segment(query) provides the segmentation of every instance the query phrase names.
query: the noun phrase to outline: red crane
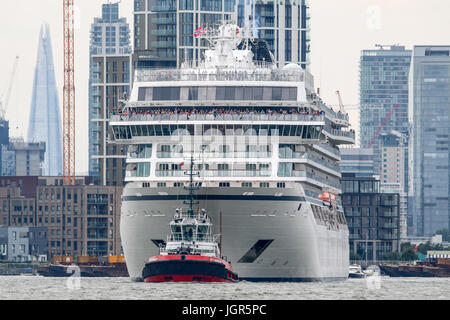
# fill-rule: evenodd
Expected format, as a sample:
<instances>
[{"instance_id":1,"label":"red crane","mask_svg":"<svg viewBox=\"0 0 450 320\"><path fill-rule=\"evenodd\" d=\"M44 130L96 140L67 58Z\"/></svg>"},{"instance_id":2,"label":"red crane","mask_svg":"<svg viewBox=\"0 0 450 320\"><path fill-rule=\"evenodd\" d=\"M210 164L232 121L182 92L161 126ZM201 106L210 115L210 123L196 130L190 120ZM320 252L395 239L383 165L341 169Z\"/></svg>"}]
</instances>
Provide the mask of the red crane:
<instances>
[{"instance_id":1,"label":"red crane","mask_svg":"<svg viewBox=\"0 0 450 320\"><path fill-rule=\"evenodd\" d=\"M75 185L75 92L74 69L74 54L75 50L74 45L74 0L63 0L64 2L63 12L64 40L64 78L63 101L63 180L65 185Z\"/></svg>"},{"instance_id":2,"label":"red crane","mask_svg":"<svg viewBox=\"0 0 450 320\"><path fill-rule=\"evenodd\" d=\"M378 136L379 134L386 124L390 119L395 110L399 105L400 104L396 104L389 113L384 119L380 126L379 127L377 131L370 141L367 147L370 148L373 143Z\"/></svg>"}]
</instances>

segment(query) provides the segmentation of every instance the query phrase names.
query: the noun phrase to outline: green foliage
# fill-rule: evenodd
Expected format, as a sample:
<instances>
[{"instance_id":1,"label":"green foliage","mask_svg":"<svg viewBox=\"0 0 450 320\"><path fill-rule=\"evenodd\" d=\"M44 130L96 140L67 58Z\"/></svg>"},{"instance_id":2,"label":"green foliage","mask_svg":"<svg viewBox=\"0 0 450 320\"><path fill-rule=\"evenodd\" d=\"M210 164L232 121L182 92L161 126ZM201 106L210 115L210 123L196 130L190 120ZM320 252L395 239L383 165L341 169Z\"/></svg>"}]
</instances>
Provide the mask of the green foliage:
<instances>
[{"instance_id":1,"label":"green foliage","mask_svg":"<svg viewBox=\"0 0 450 320\"><path fill-rule=\"evenodd\" d=\"M418 251L423 254L426 255L427 253L427 251L438 250L442 250L444 249L442 245L440 244L432 245L428 240L428 242L424 244L420 244L418 247Z\"/></svg>"},{"instance_id":2,"label":"green foliage","mask_svg":"<svg viewBox=\"0 0 450 320\"><path fill-rule=\"evenodd\" d=\"M402 256L402 254L398 252L390 252L388 253L387 253L381 257L382 260L395 261L401 260Z\"/></svg>"},{"instance_id":3,"label":"green foliage","mask_svg":"<svg viewBox=\"0 0 450 320\"><path fill-rule=\"evenodd\" d=\"M361 256L356 253L352 251L350 253L350 260L362 260Z\"/></svg>"},{"instance_id":4,"label":"green foliage","mask_svg":"<svg viewBox=\"0 0 450 320\"><path fill-rule=\"evenodd\" d=\"M418 260L418 258L419 258L417 254L414 250L413 248L409 247L402 251L401 256L401 260L405 261L409 261Z\"/></svg>"}]
</instances>

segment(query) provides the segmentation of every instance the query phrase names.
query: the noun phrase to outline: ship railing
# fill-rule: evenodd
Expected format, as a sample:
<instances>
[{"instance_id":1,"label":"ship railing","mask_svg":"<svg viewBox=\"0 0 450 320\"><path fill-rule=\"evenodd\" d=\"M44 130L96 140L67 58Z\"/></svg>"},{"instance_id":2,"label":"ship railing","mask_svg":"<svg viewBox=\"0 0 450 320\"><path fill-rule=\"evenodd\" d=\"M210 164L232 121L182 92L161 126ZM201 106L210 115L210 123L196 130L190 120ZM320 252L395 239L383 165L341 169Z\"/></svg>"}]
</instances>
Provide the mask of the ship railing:
<instances>
[{"instance_id":1,"label":"ship railing","mask_svg":"<svg viewBox=\"0 0 450 320\"><path fill-rule=\"evenodd\" d=\"M334 170L339 171L339 166L331 164L326 161L307 153L303 152L293 152L289 153L285 152L286 153L280 154L280 159L301 159L310 160L320 164L330 169Z\"/></svg>"},{"instance_id":2,"label":"ship railing","mask_svg":"<svg viewBox=\"0 0 450 320\"><path fill-rule=\"evenodd\" d=\"M271 177L271 171L265 170L204 170L199 174L203 177ZM156 170L156 177L185 177L184 171L164 171Z\"/></svg>"},{"instance_id":3,"label":"ship railing","mask_svg":"<svg viewBox=\"0 0 450 320\"><path fill-rule=\"evenodd\" d=\"M252 158L272 158L272 152L249 152L241 151L243 152L236 151L238 152L214 152L202 153L202 159L206 159L211 158L215 159L218 158L243 158L247 159ZM183 158L185 154L176 152L157 152L157 158Z\"/></svg>"},{"instance_id":4,"label":"ship railing","mask_svg":"<svg viewBox=\"0 0 450 320\"><path fill-rule=\"evenodd\" d=\"M303 121L307 122L312 121L323 122L326 116L322 115L314 115L292 114L281 114L277 115L265 114L253 114L248 114L172 114L146 114L124 115L111 115L110 121L129 121L127 122L136 121Z\"/></svg>"},{"instance_id":5,"label":"ship railing","mask_svg":"<svg viewBox=\"0 0 450 320\"><path fill-rule=\"evenodd\" d=\"M190 240L184 239L183 238L181 234L171 234L167 236L167 242L181 241L185 241L190 242L195 241L196 245L198 243L206 242L209 243L214 242L217 240L215 236L216 235L202 235L201 237L198 235L193 235L191 239ZM187 248L193 248L194 244L192 243L185 244L183 245ZM161 247L164 248L165 250L165 247Z\"/></svg>"},{"instance_id":6,"label":"ship railing","mask_svg":"<svg viewBox=\"0 0 450 320\"><path fill-rule=\"evenodd\" d=\"M174 219L178 219L191 218L199 220L205 220L208 224L210 221L210 220L209 216L205 213L201 212L201 210L194 212L194 215L192 216L191 217L187 211L188 209L185 208L184 210L180 210L179 212L174 215Z\"/></svg>"},{"instance_id":7,"label":"ship railing","mask_svg":"<svg viewBox=\"0 0 450 320\"><path fill-rule=\"evenodd\" d=\"M298 82L305 82L305 75L303 72L272 69L272 64L268 64L260 63L250 70L234 70L227 68L216 68L216 70L204 69L200 66L199 68L185 68L181 70L177 69L143 69L145 68L136 69L135 78L137 82L173 81L275 81Z\"/></svg>"}]
</instances>

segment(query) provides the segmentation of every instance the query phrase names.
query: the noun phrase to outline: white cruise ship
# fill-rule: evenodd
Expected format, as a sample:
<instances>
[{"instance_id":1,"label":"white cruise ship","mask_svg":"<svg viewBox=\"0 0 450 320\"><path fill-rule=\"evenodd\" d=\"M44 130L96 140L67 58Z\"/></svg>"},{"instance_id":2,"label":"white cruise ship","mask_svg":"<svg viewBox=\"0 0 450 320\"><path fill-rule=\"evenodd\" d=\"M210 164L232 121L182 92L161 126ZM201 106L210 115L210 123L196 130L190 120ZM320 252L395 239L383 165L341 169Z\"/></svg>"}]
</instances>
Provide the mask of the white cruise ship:
<instances>
[{"instance_id":1,"label":"white cruise ship","mask_svg":"<svg viewBox=\"0 0 450 320\"><path fill-rule=\"evenodd\" d=\"M128 147L126 182L122 198L121 238L130 278L142 282L142 270L150 257L158 254L160 245L166 241L167 226L174 212L188 197L189 177L185 174L190 164L187 159L194 155L198 175L194 181L202 186L195 195L200 207L207 209L214 225L214 233L220 233L222 255L226 256L241 279L256 281L318 281L347 279L349 271L348 229L340 200L339 144L354 144L354 132L349 129L348 116L327 107L314 92L313 77L297 65L292 63L277 69L270 52L232 24L224 24L214 31L207 31L203 38L211 43L211 49L205 51L205 59L196 67L187 63L178 69L136 69L132 92L121 113L112 115L110 120L111 138L114 142Z\"/></svg>"}]
</instances>

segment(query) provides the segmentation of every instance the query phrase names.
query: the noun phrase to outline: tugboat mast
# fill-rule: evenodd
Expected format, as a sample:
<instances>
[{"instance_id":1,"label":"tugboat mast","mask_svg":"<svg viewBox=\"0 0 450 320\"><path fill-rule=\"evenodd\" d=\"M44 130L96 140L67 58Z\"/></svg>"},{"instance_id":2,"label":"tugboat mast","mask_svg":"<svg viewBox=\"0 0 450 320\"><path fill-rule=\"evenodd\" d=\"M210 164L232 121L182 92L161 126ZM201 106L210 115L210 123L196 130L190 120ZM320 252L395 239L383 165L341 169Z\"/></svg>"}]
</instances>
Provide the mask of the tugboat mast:
<instances>
[{"instance_id":1,"label":"tugboat mast","mask_svg":"<svg viewBox=\"0 0 450 320\"><path fill-rule=\"evenodd\" d=\"M198 201L194 201L194 191L199 189L199 187L194 186L193 177L194 175L194 161L193 154L191 154L190 163L190 168L189 172L185 172L186 175L189 175L190 179L189 187L184 187L185 190L189 190L189 199L188 201L184 201L184 204L189 205L188 213L188 217L190 218L194 218L194 211L193 207L194 205L198 205L199 203ZM198 171L195 175L199 176L199 172Z\"/></svg>"}]
</instances>

